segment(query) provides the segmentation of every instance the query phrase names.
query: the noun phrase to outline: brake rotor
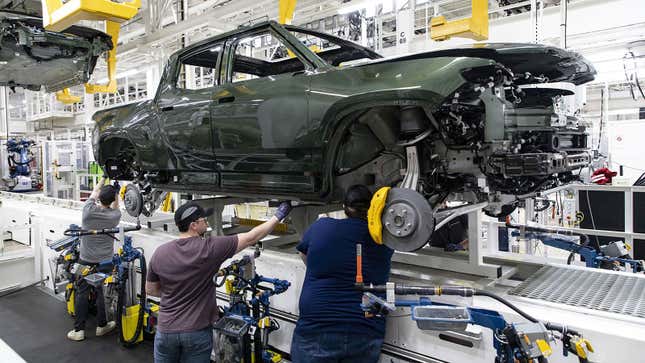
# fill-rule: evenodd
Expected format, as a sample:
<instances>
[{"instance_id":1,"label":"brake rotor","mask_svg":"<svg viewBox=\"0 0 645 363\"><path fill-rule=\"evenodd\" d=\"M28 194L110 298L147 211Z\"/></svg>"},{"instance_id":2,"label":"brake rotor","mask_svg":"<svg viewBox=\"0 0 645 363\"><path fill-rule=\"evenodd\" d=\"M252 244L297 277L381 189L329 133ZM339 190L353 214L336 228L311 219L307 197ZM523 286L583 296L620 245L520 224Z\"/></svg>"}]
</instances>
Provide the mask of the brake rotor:
<instances>
[{"instance_id":1,"label":"brake rotor","mask_svg":"<svg viewBox=\"0 0 645 363\"><path fill-rule=\"evenodd\" d=\"M130 215L134 217L138 217L141 213L143 209L144 204L142 195L137 185L133 183L126 186L124 195L123 196L124 205L126 212Z\"/></svg>"},{"instance_id":2,"label":"brake rotor","mask_svg":"<svg viewBox=\"0 0 645 363\"><path fill-rule=\"evenodd\" d=\"M429 240L434 229L434 220L432 208L426 199L419 193L411 189L401 188L393 188L389 190L386 203L381 215L381 221L383 226L382 235L383 244L397 251L409 252L417 250L425 246Z\"/></svg>"}]
</instances>

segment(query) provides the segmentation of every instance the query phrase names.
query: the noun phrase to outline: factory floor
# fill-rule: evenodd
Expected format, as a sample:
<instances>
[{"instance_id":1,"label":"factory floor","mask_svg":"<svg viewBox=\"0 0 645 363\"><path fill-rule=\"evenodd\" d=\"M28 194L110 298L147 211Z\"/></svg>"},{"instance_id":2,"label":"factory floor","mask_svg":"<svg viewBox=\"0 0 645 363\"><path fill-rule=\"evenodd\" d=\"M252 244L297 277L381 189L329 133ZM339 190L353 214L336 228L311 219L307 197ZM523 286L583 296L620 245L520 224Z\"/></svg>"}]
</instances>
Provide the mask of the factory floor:
<instances>
[{"instance_id":1,"label":"factory floor","mask_svg":"<svg viewBox=\"0 0 645 363\"><path fill-rule=\"evenodd\" d=\"M87 323L86 334L86 340L79 342L70 341L66 337L67 332L73 328L73 319L66 314L64 302L45 292L36 287L30 287L20 291L0 297L0 338L27 362L117 362L121 363L130 362L144 363L153 361L153 346L152 341L145 341L133 348L128 349L120 345L114 332L102 337L96 337L94 333L96 321L92 315ZM7 361L0 357L0 362Z\"/></svg>"}]
</instances>

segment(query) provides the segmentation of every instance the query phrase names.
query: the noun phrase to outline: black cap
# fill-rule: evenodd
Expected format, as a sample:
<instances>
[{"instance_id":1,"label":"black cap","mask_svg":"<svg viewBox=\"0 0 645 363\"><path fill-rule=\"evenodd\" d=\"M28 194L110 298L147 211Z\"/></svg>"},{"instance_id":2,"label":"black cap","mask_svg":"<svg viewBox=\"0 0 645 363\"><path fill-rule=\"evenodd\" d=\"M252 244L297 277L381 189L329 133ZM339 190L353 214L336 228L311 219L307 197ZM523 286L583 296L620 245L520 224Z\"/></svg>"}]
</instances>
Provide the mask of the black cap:
<instances>
[{"instance_id":1,"label":"black cap","mask_svg":"<svg viewBox=\"0 0 645 363\"><path fill-rule=\"evenodd\" d=\"M359 210L365 210L369 209L371 200L372 198L372 194L366 186L362 185L353 185L347 189L344 199L343 203L346 207L350 207Z\"/></svg>"},{"instance_id":2,"label":"black cap","mask_svg":"<svg viewBox=\"0 0 645 363\"><path fill-rule=\"evenodd\" d=\"M206 209L206 210L196 203L194 202L188 202L177 209L174 215L175 223L178 226L183 225L187 225L199 219L200 218L207 217L213 214L214 209L210 208Z\"/></svg>"},{"instance_id":3,"label":"black cap","mask_svg":"<svg viewBox=\"0 0 645 363\"><path fill-rule=\"evenodd\" d=\"M100 188L98 198L102 205L108 206L113 202L115 201L117 194L119 190L115 186L109 185L105 185Z\"/></svg>"}]
</instances>

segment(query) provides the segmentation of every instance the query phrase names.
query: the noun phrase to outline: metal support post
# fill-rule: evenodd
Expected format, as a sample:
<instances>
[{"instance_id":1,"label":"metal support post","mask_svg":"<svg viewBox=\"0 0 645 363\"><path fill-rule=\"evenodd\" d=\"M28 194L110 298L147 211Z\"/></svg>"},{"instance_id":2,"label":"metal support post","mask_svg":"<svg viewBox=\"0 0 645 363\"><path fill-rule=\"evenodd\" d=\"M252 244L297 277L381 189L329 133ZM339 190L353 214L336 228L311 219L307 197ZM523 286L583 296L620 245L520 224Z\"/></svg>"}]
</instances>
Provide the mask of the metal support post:
<instances>
[{"instance_id":1,"label":"metal support post","mask_svg":"<svg viewBox=\"0 0 645 363\"><path fill-rule=\"evenodd\" d=\"M0 87L0 104L2 111L0 133L6 136L7 140L9 137L9 113L8 96L7 87Z\"/></svg>"},{"instance_id":2,"label":"metal support post","mask_svg":"<svg viewBox=\"0 0 645 363\"><path fill-rule=\"evenodd\" d=\"M534 215L534 200L530 198L525 200L525 208L524 225L529 225ZM525 253L528 255L532 255L534 251L532 250L531 243L531 238L526 238L522 234L521 238L524 238L525 248Z\"/></svg>"},{"instance_id":3,"label":"metal support post","mask_svg":"<svg viewBox=\"0 0 645 363\"><path fill-rule=\"evenodd\" d=\"M42 217L39 217L30 212L29 217L30 248L32 248L34 252L34 279L37 281L43 281L42 270L42 251L45 246L41 233Z\"/></svg>"},{"instance_id":4,"label":"metal support post","mask_svg":"<svg viewBox=\"0 0 645 363\"><path fill-rule=\"evenodd\" d=\"M540 43L541 39L541 34L542 18L544 5L542 0L530 0L530 10L531 26L531 30L534 34L534 43Z\"/></svg>"},{"instance_id":5,"label":"metal support post","mask_svg":"<svg viewBox=\"0 0 645 363\"><path fill-rule=\"evenodd\" d=\"M365 16L361 16L361 45L365 47L369 46L368 45L367 32L367 23L366 18Z\"/></svg>"},{"instance_id":6,"label":"metal support post","mask_svg":"<svg viewBox=\"0 0 645 363\"><path fill-rule=\"evenodd\" d=\"M0 255L4 254L4 247L5 233L9 232L5 229L5 227L4 226L0 226Z\"/></svg>"},{"instance_id":7,"label":"metal support post","mask_svg":"<svg viewBox=\"0 0 645 363\"><path fill-rule=\"evenodd\" d=\"M609 132L605 131L604 136L606 137L602 138L601 130L607 129L609 125L608 121L609 107L609 92L610 92L608 83L604 82L603 91L602 113L603 117L600 121L598 139L599 151L601 155L605 155L610 166L612 161L609 152L609 140L608 136Z\"/></svg>"},{"instance_id":8,"label":"metal support post","mask_svg":"<svg viewBox=\"0 0 645 363\"><path fill-rule=\"evenodd\" d=\"M560 5L560 46L563 50L567 48L567 44L566 40L567 36L567 22L568 0L561 0Z\"/></svg>"},{"instance_id":9,"label":"metal support post","mask_svg":"<svg viewBox=\"0 0 645 363\"><path fill-rule=\"evenodd\" d=\"M624 191L625 211L625 226L624 232L627 234L624 239L625 244L634 247L634 240L632 236L633 230L633 215L634 217L633 208L633 189L629 188ZM634 248L630 248L629 253L632 258L634 258Z\"/></svg>"},{"instance_id":10,"label":"metal support post","mask_svg":"<svg viewBox=\"0 0 645 363\"><path fill-rule=\"evenodd\" d=\"M489 255L499 252L499 229L496 224L488 222L487 225L487 241L486 250Z\"/></svg>"},{"instance_id":11,"label":"metal support post","mask_svg":"<svg viewBox=\"0 0 645 363\"><path fill-rule=\"evenodd\" d=\"M481 236L481 226L482 220L480 211L473 211L468 214L468 224L469 254L469 261L471 265L478 266L482 265L483 263L482 245L479 243ZM469 243L472 241L476 243L473 244Z\"/></svg>"},{"instance_id":12,"label":"metal support post","mask_svg":"<svg viewBox=\"0 0 645 363\"><path fill-rule=\"evenodd\" d=\"M223 219L222 214L225 206L235 204L250 202L251 200L245 198L229 197L223 196L221 197L198 199L192 201L200 205L204 208L214 208L214 214L207 219L215 235L220 236L224 236L223 223Z\"/></svg>"},{"instance_id":13,"label":"metal support post","mask_svg":"<svg viewBox=\"0 0 645 363\"><path fill-rule=\"evenodd\" d=\"M216 236L224 236L224 231L222 213L224 212L224 208L228 205L252 202L256 202L258 200L253 200L246 198L242 198L222 196L212 198L196 199L192 200L203 208L214 208L213 216L208 217L208 223L213 230L211 233L215 233Z\"/></svg>"},{"instance_id":14,"label":"metal support post","mask_svg":"<svg viewBox=\"0 0 645 363\"><path fill-rule=\"evenodd\" d=\"M304 233L318 218L320 214L342 210L342 205L302 205L294 207L288 218L291 220L291 224L294 228L296 233L294 243L301 239Z\"/></svg>"}]
</instances>

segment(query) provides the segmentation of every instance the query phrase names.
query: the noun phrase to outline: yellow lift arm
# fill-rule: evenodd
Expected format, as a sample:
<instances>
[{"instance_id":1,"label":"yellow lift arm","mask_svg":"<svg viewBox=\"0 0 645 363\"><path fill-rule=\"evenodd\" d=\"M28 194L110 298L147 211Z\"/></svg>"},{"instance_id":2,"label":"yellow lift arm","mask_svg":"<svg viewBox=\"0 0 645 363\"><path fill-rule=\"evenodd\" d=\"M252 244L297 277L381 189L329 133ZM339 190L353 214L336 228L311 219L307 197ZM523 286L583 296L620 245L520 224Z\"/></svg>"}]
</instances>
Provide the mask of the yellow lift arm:
<instances>
[{"instance_id":1,"label":"yellow lift arm","mask_svg":"<svg viewBox=\"0 0 645 363\"><path fill-rule=\"evenodd\" d=\"M70 0L65 3L61 0L42 0L43 14L43 25L45 29L58 32L63 31L81 20L106 21L106 32L112 39L113 49L108 52L107 63L108 82L106 85L86 84L84 89L88 93L112 93L117 91L116 76L116 54L119 32L121 23L134 17L141 6L141 0L133 0L125 2L119 2L108 0ZM64 90L56 94L58 100L67 103L79 102L80 98L70 95L68 90Z\"/></svg>"},{"instance_id":2,"label":"yellow lift arm","mask_svg":"<svg viewBox=\"0 0 645 363\"><path fill-rule=\"evenodd\" d=\"M470 18L451 21L446 21L444 16L432 17L430 24L430 35L433 40L438 41L446 40L454 36L468 38L480 41L488 39L488 0L472 0L472 15Z\"/></svg>"},{"instance_id":3,"label":"yellow lift arm","mask_svg":"<svg viewBox=\"0 0 645 363\"><path fill-rule=\"evenodd\" d=\"M295 10L297 0L279 0L279 20L278 18L280 24L291 24Z\"/></svg>"},{"instance_id":4,"label":"yellow lift arm","mask_svg":"<svg viewBox=\"0 0 645 363\"><path fill-rule=\"evenodd\" d=\"M70 104L77 103L81 101L81 97L77 96L71 94L69 88L66 88L61 91L57 92L56 92L55 96L58 101L63 103L66 104Z\"/></svg>"}]
</instances>

